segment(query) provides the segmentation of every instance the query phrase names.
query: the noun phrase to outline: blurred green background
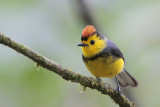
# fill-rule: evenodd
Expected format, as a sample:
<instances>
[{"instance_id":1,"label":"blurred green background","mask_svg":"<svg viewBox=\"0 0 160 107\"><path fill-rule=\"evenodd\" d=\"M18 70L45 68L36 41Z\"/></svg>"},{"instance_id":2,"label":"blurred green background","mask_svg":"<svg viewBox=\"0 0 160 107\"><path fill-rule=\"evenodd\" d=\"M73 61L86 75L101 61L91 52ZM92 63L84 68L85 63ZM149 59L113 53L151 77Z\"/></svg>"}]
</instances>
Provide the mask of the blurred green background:
<instances>
[{"instance_id":1,"label":"blurred green background","mask_svg":"<svg viewBox=\"0 0 160 107\"><path fill-rule=\"evenodd\" d=\"M0 31L14 40L23 44L48 58L53 60L66 67L74 70L78 73L88 76L92 76L88 71L82 61L81 58L82 51L77 45L80 41L81 31L87 24L93 23L98 30L100 32L105 35L111 40L117 44L117 45L123 53L126 61L126 69L136 78L139 83L139 87L135 88L129 88L122 90L131 100L135 102L138 107L160 107L160 85L158 85L160 80L160 4L160 0L84 0L85 8L81 5L80 0L0 0ZM24 56L7 47L0 45L0 107L118 107L108 96L100 94L99 92L87 88L87 92L80 93L81 87L76 83L72 83L64 80L57 75L47 70L40 67L36 69L36 64L32 61ZM115 79L108 79L104 78L103 81L110 83L116 88ZM87 21L84 14L86 12L86 8L89 16L92 20Z\"/></svg>"}]
</instances>

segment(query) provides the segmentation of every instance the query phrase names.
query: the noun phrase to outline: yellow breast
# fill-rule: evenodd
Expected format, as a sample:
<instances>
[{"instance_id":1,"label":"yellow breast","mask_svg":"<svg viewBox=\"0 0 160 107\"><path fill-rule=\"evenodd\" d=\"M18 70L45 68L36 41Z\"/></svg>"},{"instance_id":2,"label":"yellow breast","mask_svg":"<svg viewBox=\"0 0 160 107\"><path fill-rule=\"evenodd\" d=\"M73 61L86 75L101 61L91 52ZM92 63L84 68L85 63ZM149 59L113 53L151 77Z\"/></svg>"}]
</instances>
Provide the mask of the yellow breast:
<instances>
[{"instance_id":1,"label":"yellow breast","mask_svg":"<svg viewBox=\"0 0 160 107\"><path fill-rule=\"evenodd\" d=\"M122 71L122 70L124 66L124 62L122 58L116 58L116 59L111 56L107 57L108 58L104 57L106 58L103 57L100 57L93 60L89 60L85 62L85 64L88 69L94 76L98 78L99 77L111 77L115 76Z\"/></svg>"}]
</instances>

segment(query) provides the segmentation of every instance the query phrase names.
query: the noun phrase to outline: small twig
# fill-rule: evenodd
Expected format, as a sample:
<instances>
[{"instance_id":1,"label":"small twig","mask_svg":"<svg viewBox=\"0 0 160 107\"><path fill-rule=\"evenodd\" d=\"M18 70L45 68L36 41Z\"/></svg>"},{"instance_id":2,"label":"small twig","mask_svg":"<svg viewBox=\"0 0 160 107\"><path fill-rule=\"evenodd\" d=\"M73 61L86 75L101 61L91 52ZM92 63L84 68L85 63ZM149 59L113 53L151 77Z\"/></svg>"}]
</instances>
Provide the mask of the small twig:
<instances>
[{"instance_id":1,"label":"small twig","mask_svg":"<svg viewBox=\"0 0 160 107\"><path fill-rule=\"evenodd\" d=\"M108 95L113 99L115 103L119 104L120 107L136 107L134 103L132 102L126 97L123 94L119 95L117 91L108 84L102 83L104 82L99 82L95 79L91 77L87 77L74 72L73 70L69 69L63 67L59 64L41 55L26 47L21 44L14 41L2 34L0 34L0 43L9 47L13 49L19 53L20 53L26 56L32 60L37 63L38 66L41 66L57 74L66 80L79 83L85 87L90 87L88 88L94 89L99 91L103 94Z\"/></svg>"}]
</instances>

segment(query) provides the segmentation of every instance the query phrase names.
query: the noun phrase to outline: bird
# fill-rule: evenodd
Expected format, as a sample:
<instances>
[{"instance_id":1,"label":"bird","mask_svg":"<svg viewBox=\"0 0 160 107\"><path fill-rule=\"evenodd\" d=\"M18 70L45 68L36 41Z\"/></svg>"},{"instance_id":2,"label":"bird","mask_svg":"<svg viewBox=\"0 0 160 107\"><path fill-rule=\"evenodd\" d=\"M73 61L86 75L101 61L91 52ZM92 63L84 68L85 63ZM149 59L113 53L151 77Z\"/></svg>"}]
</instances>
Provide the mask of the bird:
<instances>
[{"instance_id":1,"label":"bird","mask_svg":"<svg viewBox=\"0 0 160 107\"><path fill-rule=\"evenodd\" d=\"M83 27L81 38L81 43L78 44L78 46L80 46L82 50L82 59L87 68L91 73L94 77L95 76L98 81L102 81L101 78L108 77L106 78L111 78L115 77L117 83L117 87L118 93L121 93L120 89L120 85L123 89L123 87L129 87L127 86L136 87L138 86L138 83L135 78L124 69L125 61L125 60L122 53L118 47L113 42L103 35L97 31L93 25L87 25L84 29Z\"/></svg>"}]
</instances>

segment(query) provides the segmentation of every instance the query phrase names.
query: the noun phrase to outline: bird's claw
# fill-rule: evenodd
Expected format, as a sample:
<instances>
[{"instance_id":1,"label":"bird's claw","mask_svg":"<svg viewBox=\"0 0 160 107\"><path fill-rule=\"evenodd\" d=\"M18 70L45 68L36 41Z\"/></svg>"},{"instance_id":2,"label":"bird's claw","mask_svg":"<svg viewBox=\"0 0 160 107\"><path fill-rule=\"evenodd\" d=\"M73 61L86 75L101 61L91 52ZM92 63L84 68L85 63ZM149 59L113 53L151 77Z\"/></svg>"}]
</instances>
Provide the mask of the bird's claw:
<instances>
[{"instance_id":1,"label":"bird's claw","mask_svg":"<svg viewBox=\"0 0 160 107\"><path fill-rule=\"evenodd\" d=\"M102 82L101 78L96 78L98 82Z\"/></svg>"},{"instance_id":2,"label":"bird's claw","mask_svg":"<svg viewBox=\"0 0 160 107\"><path fill-rule=\"evenodd\" d=\"M117 87L118 94L121 94L121 91L119 87Z\"/></svg>"}]
</instances>

